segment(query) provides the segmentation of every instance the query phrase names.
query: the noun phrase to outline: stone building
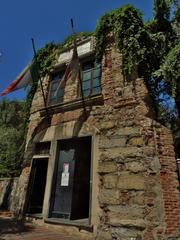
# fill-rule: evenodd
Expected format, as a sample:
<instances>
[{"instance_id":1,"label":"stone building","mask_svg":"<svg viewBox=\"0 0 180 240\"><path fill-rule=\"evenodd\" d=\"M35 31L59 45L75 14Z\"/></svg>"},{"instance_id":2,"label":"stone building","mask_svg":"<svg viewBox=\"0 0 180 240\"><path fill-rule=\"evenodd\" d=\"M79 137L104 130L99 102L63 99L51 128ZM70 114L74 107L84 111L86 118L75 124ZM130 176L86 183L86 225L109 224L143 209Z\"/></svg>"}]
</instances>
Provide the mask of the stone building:
<instances>
[{"instance_id":1,"label":"stone building","mask_svg":"<svg viewBox=\"0 0 180 240\"><path fill-rule=\"evenodd\" d=\"M108 240L113 239L142 239L146 240L155 239L178 239L180 222L179 194L177 168L173 145L172 136L169 130L154 120L153 106L144 82L135 72L129 81L122 74L122 54L115 48L113 39L109 39L101 64L95 64L94 38L86 38L85 40L78 42L78 53L82 67L82 77L84 97L83 102L80 94L78 81L73 82L69 79L64 88L60 89L59 94L55 94L58 82L62 80L66 64L71 58L73 49L68 49L60 54L58 62L54 67L52 74L43 78L43 86L48 104L45 110L41 89L39 85L32 102L31 113L28 131L26 152L25 157L27 161L31 160L31 165L26 165L22 172L19 183L19 203L16 211L46 223L55 224L62 228L79 236L86 234L88 239Z\"/></svg>"}]
</instances>

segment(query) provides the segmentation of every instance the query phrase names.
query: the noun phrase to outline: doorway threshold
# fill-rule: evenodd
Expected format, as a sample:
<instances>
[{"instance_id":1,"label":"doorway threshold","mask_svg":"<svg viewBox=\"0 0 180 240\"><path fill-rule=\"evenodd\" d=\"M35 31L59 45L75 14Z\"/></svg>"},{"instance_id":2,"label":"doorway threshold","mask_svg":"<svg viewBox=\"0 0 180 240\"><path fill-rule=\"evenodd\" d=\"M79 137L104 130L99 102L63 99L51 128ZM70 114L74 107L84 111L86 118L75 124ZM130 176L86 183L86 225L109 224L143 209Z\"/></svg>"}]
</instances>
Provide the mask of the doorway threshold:
<instances>
[{"instance_id":1,"label":"doorway threshold","mask_svg":"<svg viewBox=\"0 0 180 240\"><path fill-rule=\"evenodd\" d=\"M42 213L31 213L33 214L29 213L25 215L27 216L25 217L29 217L39 219L43 219L43 217Z\"/></svg>"},{"instance_id":2,"label":"doorway threshold","mask_svg":"<svg viewBox=\"0 0 180 240\"><path fill-rule=\"evenodd\" d=\"M81 229L91 232L93 232L93 226L89 224L89 220L88 218L84 219L72 220L67 219L53 218L46 218L43 220L47 223L59 225L65 225L78 227L81 231Z\"/></svg>"}]
</instances>

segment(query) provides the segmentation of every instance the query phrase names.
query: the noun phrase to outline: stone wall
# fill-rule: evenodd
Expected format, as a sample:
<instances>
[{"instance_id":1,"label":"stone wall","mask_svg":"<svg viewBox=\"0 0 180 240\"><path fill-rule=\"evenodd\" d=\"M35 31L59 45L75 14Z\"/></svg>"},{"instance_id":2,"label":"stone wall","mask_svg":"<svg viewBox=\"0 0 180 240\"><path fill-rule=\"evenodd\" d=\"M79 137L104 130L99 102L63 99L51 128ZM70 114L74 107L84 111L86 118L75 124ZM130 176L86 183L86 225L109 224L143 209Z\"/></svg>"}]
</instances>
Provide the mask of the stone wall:
<instances>
[{"instance_id":1,"label":"stone wall","mask_svg":"<svg viewBox=\"0 0 180 240\"><path fill-rule=\"evenodd\" d=\"M0 178L0 209L3 211L8 211L13 212L16 216L21 218L24 210L25 204L26 195L28 184L30 169L29 167L25 167L22 172L20 176L21 177L13 178Z\"/></svg>"},{"instance_id":2,"label":"stone wall","mask_svg":"<svg viewBox=\"0 0 180 240\"><path fill-rule=\"evenodd\" d=\"M24 210L26 207L26 197L28 186L29 179L30 173L30 167L28 166L26 166L22 171L21 175L20 175L17 187L17 191L15 193L15 197L17 200L14 205L14 214L19 218L23 217L24 211Z\"/></svg>"},{"instance_id":3,"label":"stone wall","mask_svg":"<svg viewBox=\"0 0 180 240\"><path fill-rule=\"evenodd\" d=\"M143 80L137 78L129 82L124 80L123 76L118 73L120 60L117 51L110 48L106 53L103 61L104 85L104 96L108 95L105 101L105 115L99 114L100 118L98 123L101 124L101 133L99 145L100 152L99 167L98 171L100 176L100 184L99 202L102 210L100 218L99 232L98 239L165 239L169 237L176 238L180 235L179 231L180 221L180 200L179 195L177 169L173 146L172 136L169 131L154 120L154 115L152 105L145 85ZM113 107L107 109L107 104Z\"/></svg>"},{"instance_id":4,"label":"stone wall","mask_svg":"<svg viewBox=\"0 0 180 240\"><path fill-rule=\"evenodd\" d=\"M3 210L10 211L14 212L16 208L17 201L19 200L17 194L17 190L19 178L0 178L0 209Z\"/></svg>"},{"instance_id":5,"label":"stone wall","mask_svg":"<svg viewBox=\"0 0 180 240\"><path fill-rule=\"evenodd\" d=\"M172 137L169 131L154 120L153 106L143 79L138 78L136 74L127 79L121 74L122 64L122 56L115 47L111 38L110 43L105 52L102 62L102 89L101 102L96 102L87 106L87 114L85 115L82 107L74 109L63 110L59 109L59 113L52 113L47 117L41 115L38 109L43 108L43 102L40 88L36 94L33 103L27 140L27 145L26 158L30 160L33 154L33 147L36 142L41 141L56 141L65 137L76 137L91 134L96 140L96 145L92 147L96 154L94 155L93 164L97 162L97 168L93 170L99 180L92 183L98 197L98 207L91 213L96 221L93 220L94 229L96 229L95 234L99 240L122 239L124 240L141 239L145 240L175 238L179 236L178 227L180 224L179 195L176 162L173 147ZM24 208L25 194L27 188L29 172L30 168L26 168L21 177L22 180L20 190L24 197L19 206L19 211ZM70 87L71 83L67 82L66 86L70 91L77 92L77 90ZM45 92L48 92L48 77L44 82ZM71 100L71 95L68 91L68 96L65 97L66 101Z\"/></svg>"}]
</instances>

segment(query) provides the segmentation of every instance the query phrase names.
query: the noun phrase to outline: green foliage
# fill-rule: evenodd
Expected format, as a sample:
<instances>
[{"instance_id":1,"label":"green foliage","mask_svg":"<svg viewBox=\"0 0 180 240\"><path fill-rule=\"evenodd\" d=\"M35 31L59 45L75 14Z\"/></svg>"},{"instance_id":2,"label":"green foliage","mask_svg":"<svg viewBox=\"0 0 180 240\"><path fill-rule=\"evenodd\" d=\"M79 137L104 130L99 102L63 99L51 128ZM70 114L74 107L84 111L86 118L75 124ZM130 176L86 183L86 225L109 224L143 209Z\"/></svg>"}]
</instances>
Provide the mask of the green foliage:
<instances>
[{"instance_id":1,"label":"green foliage","mask_svg":"<svg viewBox=\"0 0 180 240\"><path fill-rule=\"evenodd\" d=\"M39 77L43 77L47 74L52 71L54 65L57 61L57 58L59 54L63 49L68 47L68 46L72 45L74 38L75 35L78 41L78 39L86 38L91 35L93 34L91 33L85 32L81 32L74 35L73 34L67 37L62 43L58 43L56 44L53 42L46 44L45 47L42 48L37 51L36 57L37 58L33 60L38 63Z\"/></svg>"},{"instance_id":2,"label":"green foliage","mask_svg":"<svg viewBox=\"0 0 180 240\"><path fill-rule=\"evenodd\" d=\"M74 38L75 36L78 42L79 39L83 40L81 39L86 39L87 37L92 36L93 33L89 32L80 32L78 33L72 34L65 38L65 40L61 43L57 44L59 51L58 53L65 49L66 48L73 44L74 40Z\"/></svg>"},{"instance_id":3,"label":"green foliage","mask_svg":"<svg viewBox=\"0 0 180 240\"><path fill-rule=\"evenodd\" d=\"M47 44L42 48L37 51L36 56L37 57L32 60L38 65L39 77L43 77L47 74L52 71L54 65L57 61L57 58L60 52L64 49L68 47L72 44L74 40L74 36L75 36L78 41L79 37L81 39L86 38L91 35L92 35L92 33L86 32L79 32L81 33L77 33L74 35L73 34L69 36L61 43L57 43L57 44L53 42Z\"/></svg>"},{"instance_id":4,"label":"green foliage","mask_svg":"<svg viewBox=\"0 0 180 240\"><path fill-rule=\"evenodd\" d=\"M139 73L139 75L144 77L147 83L153 72L158 69L165 55L169 50L172 44L173 37L172 30L169 22L165 18L166 24L162 24L165 26L165 32L159 30L163 30L158 28L159 24L157 19L152 20L145 24L143 21L141 12L130 5L126 5L118 9L106 14L102 16L96 28L95 32L96 42L97 40L96 49L96 54L98 61L102 58L107 42L108 34L111 32L114 36L116 45L122 53L123 57L123 73L127 76L137 69ZM169 7L167 7L166 10L167 12L165 16L168 17Z\"/></svg>"},{"instance_id":5,"label":"green foliage","mask_svg":"<svg viewBox=\"0 0 180 240\"><path fill-rule=\"evenodd\" d=\"M172 94L175 98L176 96L176 90L178 86L180 83L180 43L175 46L175 47L170 50L166 57L162 66L161 65L162 74L164 79L167 83L169 88L170 94Z\"/></svg>"},{"instance_id":6,"label":"green foliage","mask_svg":"<svg viewBox=\"0 0 180 240\"><path fill-rule=\"evenodd\" d=\"M58 48L59 48L57 44L56 44L52 42L47 44L42 48L37 51L36 55L32 61L32 66L31 64L32 71L31 71L33 75L34 75L32 84L29 90L28 91L24 108L24 119L23 123L24 139L21 152L23 154L25 147L25 142L27 134L28 126L30 115L30 113L32 102L38 86L39 79L44 77L46 75L53 69L53 65L54 65L56 61L56 57Z\"/></svg>"},{"instance_id":7,"label":"green foliage","mask_svg":"<svg viewBox=\"0 0 180 240\"><path fill-rule=\"evenodd\" d=\"M123 55L123 73L126 75L130 74L136 69L136 65L143 61L144 55L146 50L144 46L144 41L148 36L145 31L143 24L142 15L139 11L129 4L118 9L106 14L102 16L96 28L95 32L96 42L97 40L96 47L96 56L99 61L102 57L103 53L107 43L107 39L109 32L113 32L115 38L116 46L119 48Z\"/></svg>"},{"instance_id":8,"label":"green foliage","mask_svg":"<svg viewBox=\"0 0 180 240\"><path fill-rule=\"evenodd\" d=\"M32 61L33 75L35 76L33 80L33 82L27 94L26 101L24 107L24 118L23 127L24 135L24 139L21 151L22 156L25 148L25 142L30 115L30 111L35 92L36 92L38 84L39 79L43 77L51 72L55 63L57 62L57 58L59 54L63 49L68 47L68 46L72 45L74 39L74 35L70 35L61 43L56 44L53 42L47 44L42 48L37 51L36 55ZM78 41L78 39L87 38L87 37L92 35L92 33L82 32L79 33L75 34L76 37Z\"/></svg>"},{"instance_id":9,"label":"green foliage","mask_svg":"<svg viewBox=\"0 0 180 240\"><path fill-rule=\"evenodd\" d=\"M171 50L167 55L162 65L160 70L161 70L163 78L167 86L166 91L175 99L176 105L178 112L178 116L180 120L180 43L178 43L175 47L171 49Z\"/></svg>"},{"instance_id":10,"label":"green foliage","mask_svg":"<svg viewBox=\"0 0 180 240\"><path fill-rule=\"evenodd\" d=\"M105 14L105 15L101 17L96 27L94 35L96 38L96 55L97 61L101 60L106 48L107 41L112 33L117 47L121 52L123 57L123 63L122 68L123 74L127 77L137 70L139 75L143 77L154 100L158 111L158 106L159 96L163 91L171 93L174 92L175 82L178 80L166 79L169 78L169 71L165 65L167 65L169 57L166 57L171 49L175 47L179 39L178 33L180 33L178 4L176 0L154 0L154 18L146 23L144 23L141 12L129 4ZM72 45L74 38L73 34L64 39L63 43L56 44L52 42L48 44L37 52L37 60L39 67L39 72L42 77L49 73L53 68L54 63L55 63L60 52ZM26 127L29 119L29 111L33 97L37 87L38 82L34 82L30 91L28 94L26 106ZM76 39L82 39L92 35L92 33L76 33ZM174 15L170 20L170 16L172 5L174 10ZM175 73L175 64L173 72ZM174 63L171 60L171 65ZM163 78L166 78L165 83ZM170 86L170 91L167 90ZM174 58L177 57L175 53Z\"/></svg>"},{"instance_id":11,"label":"green foliage","mask_svg":"<svg viewBox=\"0 0 180 240\"><path fill-rule=\"evenodd\" d=\"M178 9L174 11L174 15L172 21L172 27L177 37L177 42L179 42L180 38L180 9Z\"/></svg>"},{"instance_id":12,"label":"green foliage","mask_svg":"<svg viewBox=\"0 0 180 240\"><path fill-rule=\"evenodd\" d=\"M22 159L20 159L20 154L18 150L19 148L19 144L21 144L21 139L22 135L21 132L14 128L4 128L0 127L0 133L1 131L0 138L0 176L3 177L9 177L18 176L20 172L20 167Z\"/></svg>"},{"instance_id":13,"label":"green foliage","mask_svg":"<svg viewBox=\"0 0 180 240\"><path fill-rule=\"evenodd\" d=\"M177 114L175 110L173 109L175 108L169 108L167 105L167 103L161 102L159 102L158 107L158 118L161 123L165 126L172 130L176 130L177 128Z\"/></svg>"},{"instance_id":14,"label":"green foliage","mask_svg":"<svg viewBox=\"0 0 180 240\"><path fill-rule=\"evenodd\" d=\"M36 58L37 63L39 67L39 73L41 77L43 77L47 74L48 74L52 67L55 62L56 58L56 51L58 47L55 43L52 42L47 44L42 48L37 51Z\"/></svg>"},{"instance_id":15,"label":"green foliage","mask_svg":"<svg viewBox=\"0 0 180 240\"><path fill-rule=\"evenodd\" d=\"M21 115L24 104L24 102L10 101L12 102L10 102L4 98L0 102L0 126L3 127L14 127L19 128L21 125L22 121L22 117Z\"/></svg>"},{"instance_id":16,"label":"green foliage","mask_svg":"<svg viewBox=\"0 0 180 240\"><path fill-rule=\"evenodd\" d=\"M112 33L117 47L121 52L123 57L123 63L122 68L123 74L127 77L137 70L139 75L143 77L157 106L159 97L157 96L170 86L167 80L164 83L164 76L166 78L161 68L164 63L166 57L171 49L175 47L175 45L178 41L178 34L179 15L177 9L177 1L171 0L154 0L154 18L146 23L144 23L141 12L129 4L105 14L100 19L95 30L94 36L96 37L96 55L97 61L101 60L106 48L107 41ZM39 67L40 76L44 76L52 70L54 64L57 60L57 57L61 51L72 45L74 38L73 34L64 39L63 43L56 44L52 42L48 44L37 52L37 60ZM30 109L32 100L37 87L37 81L32 86L27 99L26 109ZM82 39L92 35L92 33L76 33L76 39ZM171 22L170 18L170 12L173 4L175 6L176 12ZM25 115L29 118L29 113ZM172 89L169 93L174 91Z\"/></svg>"},{"instance_id":17,"label":"green foliage","mask_svg":"<svg viewBox=\"0 0 180 240\"><path fill-rule=\"evenodd\" d=\"M170 1L168 0L154 0L154 18L158 23L163 24L161 23L165 20L164 19L168 20L170 16Z\"/></svg>"},{"instance_id":18,"label":"green foliage","mask_svg":"<svg viewBox=\"0 0 180 240\"><path fill-rule=\"evenodd\" d=\"M18 176L20 173L22 160L21 150L21 146L24 138L24 134L22 126L23 110L24 102L10 101L3 99L0 103L0 177L9 177Z\"/></svg>"},{"instance_id":19,"label":"green foliage","mask_svg":"<svg viewBox=\"0 0 180 240\"><path fill-rule=\"evenodd\" d=\"M171 94L175 89L175 82L177 86L178 77L178 73L176 78L172 79L170 75L170 68L175 75L178 67L178 56L173 52L169 57L169 52L173 49L179 40L178 34L179 30L179 16L176 4L176 11L174 17L170 18L170 12L175 1L163 0L154 0L154 19L152 19L146 23L144 23L141 13L131 5L127 5L105 14L99 21L95 31L96 43L96 55L98 60L101 60L105 50L109 37L114 37L116 46L122 54L123 59L123 63L122 67L123 73L127 78L129 74L132 74L134 70L138 71L139 76L143 77L146 83L150 93L154 101L154 105L156 109L158 119L162 122L169 114L161 104L160 97L164 92L169 93L172 97L176 97ZM165 61L169 66L169 71L166 66L166 77L165 74ZM172 55L171 63L167 60ZM176 107L178 108L177 103ZM178 109L179 113L180 109Z\"/></svg>"},{"instance_id":20,"label":"green foliage","mask_svg":"<svg viewBox=\"0 0 180 240\"><path fill-rule=\"evenodd\" d=\"M80 32L75 35L77 40L86 38L92 35L96 37L96 57L97 61L101 61L108 42L109 38L114 38L116 46L122 54L123 61L122 66L123 75L127 77L135 71L138 71L139 76L143 77L154 101L157 112L158 119L164 124L168 126L174 126L176 121L176 115L174 110L169 110L166 106L162 104L161 97L163 93L168 94L175 99L177 109L180 117L180 99L179 95L180 89L180 46L179 42L180 38L180 14L178 0L154 0L154 18L145 23L143 20L141 12L129 4L105 14L100 19L97 25L94 33ZM11 104L4 100L0 103L0 171L0 176L4 176L17 175L19 170L18 166L20 165L23 155L32 102L35 93L37 89L39 78L43 77L47 74L52 71L54 65L58 59L59 53L72 46L74 39L73 33L65 39L62 43L55 44L54 42L49 43L39 50L33 60L33 64L37 65L36 71L37 79L34 80L30 89L28 92L25 104L20 104L15 101ZM24 112L24 122L22 126L20 115L21 117L22 107ZM172 9L173 7L173 15L171 18Z\"/></svg>"}]
</instances>

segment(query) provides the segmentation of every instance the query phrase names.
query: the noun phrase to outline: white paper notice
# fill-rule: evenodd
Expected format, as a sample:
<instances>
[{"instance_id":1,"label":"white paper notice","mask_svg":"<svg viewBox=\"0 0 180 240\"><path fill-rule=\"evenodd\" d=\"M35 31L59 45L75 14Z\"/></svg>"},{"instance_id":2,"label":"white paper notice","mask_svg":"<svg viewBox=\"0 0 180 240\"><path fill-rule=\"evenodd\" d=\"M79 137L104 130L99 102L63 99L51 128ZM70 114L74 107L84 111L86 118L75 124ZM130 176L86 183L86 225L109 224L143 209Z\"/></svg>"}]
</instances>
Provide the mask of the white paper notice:
<instances>
[{"instance_id":1,"label":"white paper notice","mask_svg":"<svg viewBox=\"0 0 180 240\"><path fill-rule=\"evenodd\" d=\"M67 172L62 172L61 182L61 186L68 186L69 184L69 173Z\"/></svg>"},{"instance_id":2,"label":"white paper notice","mask_svg":"<svg viewBox=\"0 0 180 240\"><path fill-rule=\"evenodd\" d=\"M64 163L63 168L63 172L65 173L69 173L69 163Z\"/></svg>"}]
</instances>

